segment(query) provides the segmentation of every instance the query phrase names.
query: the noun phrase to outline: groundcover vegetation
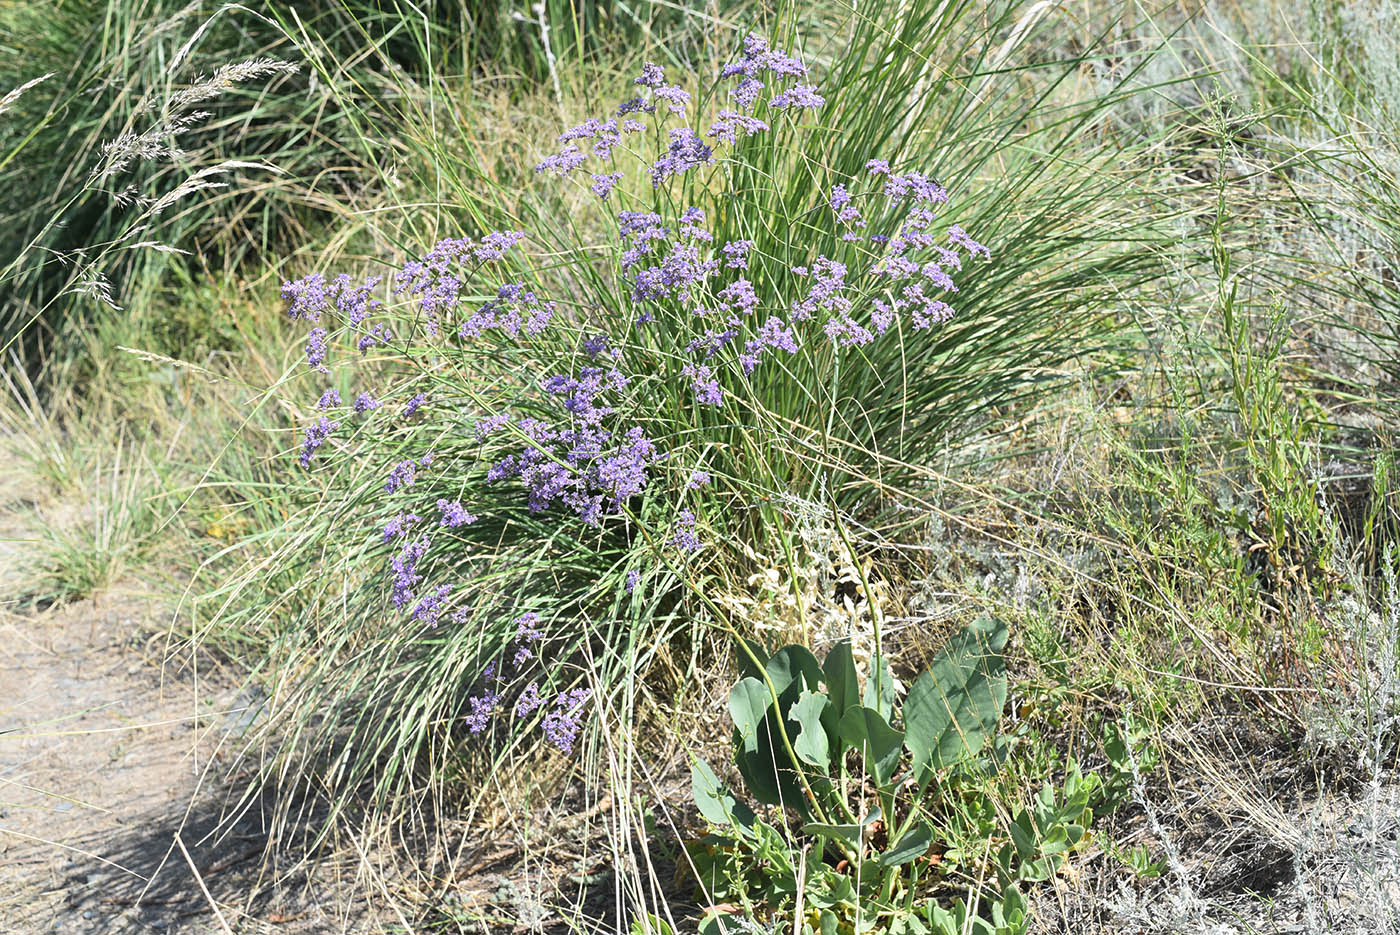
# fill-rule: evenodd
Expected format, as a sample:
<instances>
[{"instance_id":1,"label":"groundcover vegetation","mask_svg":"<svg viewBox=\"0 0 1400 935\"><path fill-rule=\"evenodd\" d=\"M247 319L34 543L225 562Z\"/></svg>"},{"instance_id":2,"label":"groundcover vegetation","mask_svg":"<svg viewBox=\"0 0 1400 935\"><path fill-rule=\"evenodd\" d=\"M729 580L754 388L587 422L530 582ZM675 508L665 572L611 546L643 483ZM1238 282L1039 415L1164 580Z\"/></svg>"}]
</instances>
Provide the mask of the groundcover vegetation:
<instances>
[{"instance_id":1,"label":"groundcover vegetation","mask_svg":"<svg viewBox=\"0 0 1400 935\"><path fill-rule=\"evenodd\" d=\"M1003 933L1254 925L1273 896L1310 923L1384 927L1397 856L1380 813L1392 787L1396 721L1394 176L1395 66L1358 25L1395 17L1383 2L1318 6L1294 46L1237 38L1262 26L1259 12L965 2L659 5L184 7L144 34L133 4L101 3L114 49L6 96L3 169L48 193L12 201L7 432L56 491L100 479L98 536L56 530L38 560L43 601L83 600L125 575L173 563L169 657L237 672L252 711L229 738L228 814L264 813L270 861L314 862L350 839L418 872L393 894L377 879L394 930ZM1349 904L1307 875L1340 855L1287 830L1293 874L1247 905L1212 900L1193 788L1232 789L1221 810L1274 820L1278 800L1240 754L1250 744L1276 752L1297 796L1343 795L1372 816L1347 856ZM535 861L551 882L467 907L474 842L513 835L521 867ZM73 10L51 21L5 14L59 62Z\"/></svg>"}]
</instances>

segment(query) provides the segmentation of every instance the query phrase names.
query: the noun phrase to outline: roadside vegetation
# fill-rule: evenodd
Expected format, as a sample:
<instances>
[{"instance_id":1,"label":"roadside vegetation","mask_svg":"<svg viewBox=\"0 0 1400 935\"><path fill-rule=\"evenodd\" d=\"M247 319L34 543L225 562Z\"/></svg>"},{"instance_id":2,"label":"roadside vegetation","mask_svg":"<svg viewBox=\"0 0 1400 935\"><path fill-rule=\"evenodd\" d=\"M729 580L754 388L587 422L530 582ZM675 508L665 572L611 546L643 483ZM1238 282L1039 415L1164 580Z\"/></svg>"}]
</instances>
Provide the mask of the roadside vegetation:
<instances>
[{"instance_id":1,"label":"roadside vegetation","mask_svg":"<svg viewBox=\"0 0 1400 935\"><path fill-rule=\"evenodd\" d=\"M0 64L0 283L4 445L45 487L45 537L30 547L23 613L137 580L167 599L170 658L216 661L256 698L223 781L231 815L263 808L281 867L341 848L396 870L364 880L393 931L889 932L895 933L1395 931L1400 521L1400 80L1393 0L1180 5L927 2L768 4L255 4L233 7L94 1L0 7L0 37L23 54Z\"/></svg>"}]
</instances>

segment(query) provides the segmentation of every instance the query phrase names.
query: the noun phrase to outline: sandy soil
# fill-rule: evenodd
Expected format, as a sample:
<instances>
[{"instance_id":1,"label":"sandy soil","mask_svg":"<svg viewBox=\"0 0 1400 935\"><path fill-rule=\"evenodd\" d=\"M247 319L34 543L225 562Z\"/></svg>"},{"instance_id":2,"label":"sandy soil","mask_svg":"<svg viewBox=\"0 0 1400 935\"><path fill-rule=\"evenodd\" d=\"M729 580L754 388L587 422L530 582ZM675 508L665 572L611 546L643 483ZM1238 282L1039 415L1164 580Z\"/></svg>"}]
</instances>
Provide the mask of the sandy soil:
<instances>
[{"instance_id":1,"label":"sandy soil","mask_svg":"<svg viewBox=\"0 0 1400 935\"><path fill-rule=\"evenodd\" d=\"M321 866L313 884L303 874L293 883L270 884L257 810L228 820L227 765L238 726L246 722L249 707L229 681L173 667L166 658L166 610L133 583L91 599L48 610L23 609L27 585L26 560L39 518L19 470L0 470L0 933L290 933L370 931L365 904L356 897L353 867Z\"/></svg>"}]
</instances>

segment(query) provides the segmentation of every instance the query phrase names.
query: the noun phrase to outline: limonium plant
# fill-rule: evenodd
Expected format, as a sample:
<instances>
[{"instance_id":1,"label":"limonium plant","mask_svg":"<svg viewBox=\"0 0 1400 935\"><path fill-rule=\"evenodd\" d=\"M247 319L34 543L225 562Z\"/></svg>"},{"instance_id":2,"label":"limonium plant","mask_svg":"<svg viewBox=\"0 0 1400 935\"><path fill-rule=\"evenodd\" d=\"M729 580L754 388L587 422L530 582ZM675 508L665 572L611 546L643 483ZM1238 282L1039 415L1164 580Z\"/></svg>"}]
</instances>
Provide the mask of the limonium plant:
<instances>
[{"instance_id":1,"label":"limonium plant","mask_svg":"<svg viewBox=\"0 0 1400 935\"><path fill-rule=\"evenodd\" d=\"M943 214L951 196L925 167L892 165L874 152L855 176L820 179L800 213L777 226L745 209L753 169L747 154L769 134L800 144L803 123L819 119L826 99L810 68L798 57L753 34L705 92L648 62L612 109L563 131L535 165L541 186L573 186L596 207L596 224L564 230L495 229L442 239L388 273L364 277L317 272L283 284L289 318L304 327L304 368L314 387L288 466L322 502L337 504L333 529L373 571L341 603L374 627L399 678L442 680L422 723L451 725L467 738L535 736L565 754L575 750L594 695L572 663L583 648L620 638L612 619L648 612L700 579L699 570L754 525L745 516L783 494L808 492L831 473L821 458L787 458L759 436L781 431L793 450L835 450L856 436L830 418L841 369L871 365L865 351L879 341L915 342L955 316L956 277L991 252Z\"/></svg>"}]
</instances>

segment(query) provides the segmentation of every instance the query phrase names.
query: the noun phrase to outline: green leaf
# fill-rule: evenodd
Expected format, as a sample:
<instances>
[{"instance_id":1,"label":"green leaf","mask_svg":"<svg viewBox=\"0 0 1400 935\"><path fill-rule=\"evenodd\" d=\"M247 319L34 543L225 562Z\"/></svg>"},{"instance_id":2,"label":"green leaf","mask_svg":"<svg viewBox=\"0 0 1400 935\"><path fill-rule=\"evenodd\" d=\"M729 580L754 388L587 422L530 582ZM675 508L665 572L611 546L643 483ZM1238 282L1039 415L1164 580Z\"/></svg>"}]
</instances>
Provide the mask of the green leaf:
<instances>
[{"instance_id":1,"label":"green leaf","mask_svg":"<svg viewBox=\"0 0 1400 935\"><path fill-rule=\"evenodd\" d=\"M903 835L893 846L878 857L880 867L886 869L902 865L918 858L926 853L933 840L932 830L926 822L920 822Z\"/></svg>"},{"instance_id":2,"label":"green leaf","mask_svg":"<svg viewBox=\"0 0 1400 935\"><path fill-rule=\"evenodd\" d=\"M750 677L746 677L738 682L731 691L729 698L729 706L736 732L742 743L743 750L750 753L755 752L758 747L758 726L763 720L772 699L771 695L766 685L760 680Z\"/></svg>"},{"instance_id":3,"label":"green leaf","mask_svg":"<svg viewBox=\"0 0 1400 935\"><path fill-rule=\"evenodd\" d=\"M954 637L933 661L929 671L919 676L911 687L902 709L907 744L917 768L947 766L976 754L999 723L1006 696L1005 661L999 654L1008 636L1005 625L990 618L979 618Z\"/></svg>"},{"instance_id":4,"label":"green leaf","mask_svg":"<svg viewBox=\"0 0 1400 935\"><path fill-rule=\"evenodd\" d=\"M904 734L892 728L879 712L868 707L860 706L848 710L841 720L839 730L842 741L848 746L864 751L868 768L878 784L882 786L889 782L899 762Z\"/></svg>"},{"instance_id":5,"label":"green leaf","mask_svg":"<svg viewBox=\"0 0 1400 935\"><path fill-rule=\"evenodd\" d=\"M747 805L736 800L705 761L695 757L692 763L692 793L698 809L706 820L715 825L734 827L745 834L751 830L755 815Z\"/></svg>"},{"instance_id":6,"label":"green leaf","mask_svg":"<svg viewBox=\"0 0 1400 935\"><path fill-rule=\"evenodd\" d=\"M877 711L886 720L891 719L895 696L893 682L887 653L881 652L872 661L872 670L864 685L863 702L865 706Z\"/></svg>"},{"instance_id":7,"label":"green leaf","mask_svg":"<svg viewBox=\"0 0 1400 935\"><path fill-rule=\"evenodd\" d=\"M1034 855L1036 847L1036 833L1031 818L1025 811L1020 811L1008 828L1018 857L1022 860L1028 860Z\"/></svg>"},{"instance_id":8,"label":"green leaf","mask_svg":"<svg viewBox=\"0 0 1400 935\"><path fill-rule=\"evenodd\" d=\"M859 824L833 824L811 823L804 824L801 829L804 835L818 835L831 838L835 838L845 841L858 851L862 844L863 830L874 821L879 820L882 816L881 810L876 806Z\"/></svg>"},{"instance_id":9,"label":"green leaf","mask_svg":"<svg viewBox=\"0 0 1400 935\"><path fill-rule=\"evenodd\" d=\"M842 640L835 645L826 656L823 666L828 695L838 722L848 709L860 704L860 687L849 640Z\"/></svg>"},{"instance_id":10,"label":"green leaf","mask_svg":"<svg viewBox=\"0 0 1400 935\"><path fill-rule=\"evenodd\" d=\"M792 761L782 743L781 737L776 728L772 710L770 709L754 730L756 748L751 751L740 748L736 750L736 762L751 794L760 802L791 807L805 813L809 805L795 771L798 765Z\"/></svg>"},{"instance_id":11,"label":"green leaf","mask_svg":"<svg viewBox=\"0 0 1400 935\"><path fill-rule=\"evenodd\" d=\"M821 718L828 705L827 696L811 691L803 691L797 703L790 710L789 715L799 726L800 732L793 741L793 749L799 759L827 773L829 762L829 741Z\"/></svg>"},{"instance_id":12,"label":"green leaf","mask_svg":"<svg viewBox=\"0 0 1400 935\"><path fill-rule=\"evenodd\" d=\"M769 659L766 669L777 693L781 696L796 682L800 681L799 691L803 688L818 690L823 671L815 656L805 647L793 643L782 648Z\"/></svg>"}]
</instances>

